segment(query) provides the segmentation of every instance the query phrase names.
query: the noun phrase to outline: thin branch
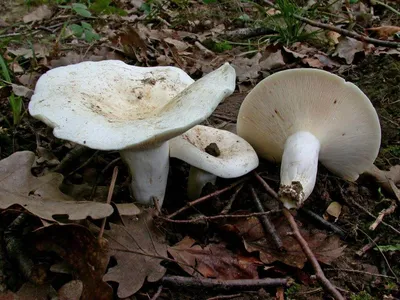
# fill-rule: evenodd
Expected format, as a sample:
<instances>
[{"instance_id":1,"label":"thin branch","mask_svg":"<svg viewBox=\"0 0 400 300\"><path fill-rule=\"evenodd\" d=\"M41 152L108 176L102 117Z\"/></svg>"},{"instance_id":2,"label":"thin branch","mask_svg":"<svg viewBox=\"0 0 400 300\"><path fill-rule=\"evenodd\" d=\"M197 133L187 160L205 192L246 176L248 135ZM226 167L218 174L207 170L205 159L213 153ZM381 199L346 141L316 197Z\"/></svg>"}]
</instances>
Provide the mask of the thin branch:
<instances>
[{"instance_id":1,"label":"thin branch","mask_svg":"<svg viewBox=\"0 0 400 300\"><path fill-rule=\"evenodd\" d=\"M114 167L113 173L109 189L106 203L109 204L111 203L111 198L112 200L113 193L115 186L116 181L118 174L118 166ZM104 218L102 222L102 223L98 237L98 240L101 240L102 236L103 236L107 218Z\"/></svg>"},{"instance_id":2,"label":"thin branch","mask_svg":"<svg viewBox=\"0 0 400 300\"><path fill-rule=\"evenodd\" d=\"M343 238L347 237L346 236L346 233L341 229L335 225L328 221L323 218L317 214L307 209L303 208L302 208L298 211L301 213L303 213L310 217L321 225L337 234Z\"/></svg>"},{"instance_id":3,"label":"thin branch","mask_svg":"<svg viewBox=\"0 0 400 300\"><path fill-rule=\"evenodd\" d=\"M230 299L237 298L242 296L242 294L234 294L232 295L222 295L209 298L206 299L209 300L215 300L226 299Z\"/></svg>"},{"instance_id":4,"label":"thin branch","mask_svg":"<svg viewBox=\"0 0 400 300\"><path fill-rule=\"evenodd\" d=\"M397 206L394 202L392 202L391 206L387 207L389 208L384 209L380 212L378 216L372 225L370 225L369 229L371 230L375 230L378 225L382 222L384 217L391 214L396 210Z\"/></svg>"},{"instance_id":5,"label":"thin branch","mask_svg":"<svg viewBox=\"0 0 400 300\"><path fill-rule=\"evenodd\" d=\"M321 284L326 290L330 292L333 297L338 300L343 300L345 299L335 287L325 276L315 256L311 250L306 240L302 236L296 223L290 211L284 208L283 213L288 221L293 231L294 236L300 245L308 259L311 263L316 273L317 278Z\"/></svg>"},{"instance_id":6,"label":"thin branch","mask_svg":"<svg viewBox=\"0 0 400 300\"><path fill-rule=\"evenodd\" d=\"M375 246L375 245L379 240L382 237L380 236L376 236L372 241L365 245L359 250L356 253L356 255L360 257L362 256L368 251Z\"/></svg>"},{"instance_id":7,"label":"thin branch","mask_svg":"<svg viewBox=\"0 0 400 300\"><path fill-rule=\"evenodd\" d=\"M177 220L171 219L166 217L158 216L158 218L164 221L172 223L189 224L193 224L199 223L205 221L215 221L215 220L231 218L231 219L238 218L246 218L263 216L281 212L281 210L270 210L272 211L264 212L259 212L246 214L228 215L206 216L201 216L193 219L183 220Z\"/></svg>"},{"instance_id":8,"label":"thin branch","mask_svg":"<svg viewBox=\"0 0 400 300\"><path fill-rule=\"evenodd\" d=\"M380 277L393 279L397 279L395 277L386 275L373 273L359 270L346 269L334 268L327 268L329 269L325 269L325 271L337 271L353 273L363 274L366 275Z\"/></svg>"},{"instance_id":9,"label":"thin branch","mask_svg":"<svg viewBox=\"0 0 400 300\"><path fill-rule=\"evenodd\" d=\"M205 278L174 276L167 276L162 277L162 283L177 286L184 288L196 288L217 290L248 289L257 289L265 287L283 286L287 286L291 284L293 280L289 278L275 278L253 279L226 280L213 279Z\"/></svg>"},{"instance_id":10,"label":"thin branch","mask_svg":"<svg viewBox=\"0 0 400 300\"><path fill-rule=\"evenodd\" d=\"M171 219L193 206L203 202L223 193L229 190L242 183L248 179L249 178L245 177L241 179L230 185L229 186L222 189L214 192L208 195L202 197L193 201L187 203L185 206L171 214L165 217L168 219Z\"/></svg>"},{"instance_id":11,"label":"thin branch","mask_svg":"<svg viewBox=\"0 0 400 300\"><path fill-rule=\"evenodd\" d=\"M268 193L275 199L279 201L279 197L278 195L266 182L258 173L254 171L253 173L257 180L262 184L264 188L267 192Z\"/></svg>"},{"instance_id":12,"label":"thin branch","mask_svg":"<svg viewBox=\"0 0 400 300\"><path fill-rule=\"evenodd\" d=\"M282 250L283 248L282 240L280 238L273 224L269 219L267 215L263 215L259 217L259 219L266 233L268 233L272 238L274 245L278 250ZM258 211L261 212L265 212L263 207L253 187L250 184L250 190L252 195Z\"/></svg>"},{"instance_id":13,"label":"thin branch","mask_svg":"<svg viewBox=\"0 0 400 300\"><path fill-rule=\"evenodd\" d=\"M238 194L241 190L243 188L244 184L241 184L236 188L234 193L231 197L229 201L221 212L220 214L222 215L227 214L230 210Z\"/></svg>"}]
</instances>

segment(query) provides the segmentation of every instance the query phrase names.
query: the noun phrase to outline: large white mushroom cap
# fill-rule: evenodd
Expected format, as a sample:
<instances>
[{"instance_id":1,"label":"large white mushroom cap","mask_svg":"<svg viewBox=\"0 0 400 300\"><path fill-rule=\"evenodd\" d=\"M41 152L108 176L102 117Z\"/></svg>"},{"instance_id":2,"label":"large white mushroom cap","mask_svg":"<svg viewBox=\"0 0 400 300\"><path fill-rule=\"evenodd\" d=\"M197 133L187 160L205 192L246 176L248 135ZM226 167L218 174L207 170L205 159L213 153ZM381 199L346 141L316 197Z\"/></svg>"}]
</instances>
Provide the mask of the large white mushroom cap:
<instances>
[{"instance_id":1,"label":"large white mushroom cap","mask_svg":"<svg viewBox=\"0 0 400 300\"><path fill-rule=\"evenodd\" d=\"M248 173L257 167L259 163L258 157L252 146L242 138L228 131L218 129L201 125L197 125L183 134L170 140L170 156L180 159L197 168L223 178L236 178ZM218 148L219 155L215 156L206 152L206 148L214 142Z\"/></svg>"},{"instance_id":2,"label":"large white mushroom cap","mask_svg":"<svg viewBox=\"0 0 400 300\"><path fill-rule=\"evenodd\" d=\"M264 79L248 94L241 106L238 117L237 126L238 134L249 142L261 157L277 162L281 161L285 143L292 134L303 131L308 132L315 136L320 144L319 160L331 171L348 180L356 180L376 159L380 147L381 133L379 121L377 114L369 99L356 85L346 81L340 77L325 71L313 69L294 69L278 72Z\"/></svg>"},{"instance_id":3,"label":"large white mushroom cap","mask_svg":"<svg viewBox=\"0 0 400 300\"><path fill-rule=\"evenodd\" d=\"M195 82L183 71L174 67L135 67L116 60L107 60L98 62L84 62L54 69L41 76L36 86L34 94L29 105L29 114L54 128L54 135L59 138L69 140L98 150L115 150L143 148L165 141L186 131L206 118L211 114L222 99L234 91L235 85L235 73L232 67L227 63L215 71Z\"/></svg>"}]
</instances>

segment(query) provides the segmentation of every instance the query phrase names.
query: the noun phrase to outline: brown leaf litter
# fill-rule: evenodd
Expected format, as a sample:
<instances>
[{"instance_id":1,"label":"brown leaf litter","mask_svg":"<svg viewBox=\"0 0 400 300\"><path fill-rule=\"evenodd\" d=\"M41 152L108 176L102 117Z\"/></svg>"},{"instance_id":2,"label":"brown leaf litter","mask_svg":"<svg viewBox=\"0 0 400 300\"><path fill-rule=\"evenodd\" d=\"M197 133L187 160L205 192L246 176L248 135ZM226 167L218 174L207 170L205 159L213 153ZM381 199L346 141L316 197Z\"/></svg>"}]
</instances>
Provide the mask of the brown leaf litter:
<instances>
[{"instance_id":1,"label":"brown leaf litter","mask_svg":"<svg viewBox=\"0 0 400 300\"><path fill-rule=\"evenodd\" d=\"M28 151L17 152L6 158L0 161L0 209L6 209L14 205L19 205L33 214L43 219L50 221L57 221L53 216L67 216L69 220L82 220L88 217L95 219L100 219L111 215L113 211L112 206L106 204L87 201L74 201L74 199L62 193L59 189L64 177L58 173L50 173L44 176L38 177L34 177L30 171L35 159L35 153Z\"/></svg>"},{"instance_id":2,"label":"brown leaf litter","mask_svg":"<svg viewBox=\"0 0 400 300\"><path fill-rule=\"evenodd\" d=\"M224 243L210 244L203 248L199 245L197 245L195 240L187 236L185 238L175 245L171 247L168 247L168 252L188 274L196 277L200 274L205 277L210 278L214 278L223 280L244 279L259 279L257 268L263 263L256 258L233 253L232 251L228 249Z\"/></svg>"}]
</instances>

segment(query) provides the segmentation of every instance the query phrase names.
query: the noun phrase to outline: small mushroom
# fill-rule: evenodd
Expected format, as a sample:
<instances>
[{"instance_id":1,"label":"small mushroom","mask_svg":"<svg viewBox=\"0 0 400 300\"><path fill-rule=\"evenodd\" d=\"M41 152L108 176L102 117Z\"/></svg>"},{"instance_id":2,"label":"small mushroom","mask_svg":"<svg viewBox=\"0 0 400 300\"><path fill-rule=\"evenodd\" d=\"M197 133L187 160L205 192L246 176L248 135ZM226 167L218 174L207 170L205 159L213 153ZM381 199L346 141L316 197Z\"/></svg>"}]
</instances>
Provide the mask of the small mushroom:
<instances>
[{"instance_id":1,"label":"small mushroom","mask_svg":"<svg viewBox=\"0 0 400 300\"><path fill-rule=\"evenodd\" d=\"M261 157L277 162L281 161L281 181L279 193L282 201L287 208L300 207L312 192L315 185L318 164L318 160L329 170L347 180L354 181L366 170L372 165L377 156L380 147L381 133L379 121L376 111L367 96L355 85L338 76L325 71L313 69L295 69L278 72L264 79L247 95L240 108L237 124L237 133L249 142Z\"/></svg>"},{"instance_id":2,"label":"small mushroom","mask_svg":"<svg viewBox=\"0 0 400 300\"><path fill-rule=\"evenodd\" d=\"M174 67L141 67L131 66L115 59L97 62L84 62L50 70L39 79L33 96L29 104L29 111L31 115L54 128L54 135L59 138L71 141L97 150L119 150L122 158L128 166L132 177L131 188L134 197L138 203L152 205L152 196L157 198L161 207L164 198L169 168L169 149L168 140L181 134L206 119L223 99L235 90L235 70L227 63L195 82L183 71Z\"/></svg>"},{"instance_id":3,"label":"small mushroom","mask_svg":"<svg viewBox=\"0 0 400 300\"><path fill-rule=\"evenodd\" d=\"M250 144L239 136L227 131L201 125L197 125L183 134L170 140L170 156L182 160L191 165L188 181L188 195L191 200L199 197L203 188L208 182L215 183L217 177L226 178L235 178L246 174L256 168L259 163L258 156Z\"/></svg>"}]
</instances>

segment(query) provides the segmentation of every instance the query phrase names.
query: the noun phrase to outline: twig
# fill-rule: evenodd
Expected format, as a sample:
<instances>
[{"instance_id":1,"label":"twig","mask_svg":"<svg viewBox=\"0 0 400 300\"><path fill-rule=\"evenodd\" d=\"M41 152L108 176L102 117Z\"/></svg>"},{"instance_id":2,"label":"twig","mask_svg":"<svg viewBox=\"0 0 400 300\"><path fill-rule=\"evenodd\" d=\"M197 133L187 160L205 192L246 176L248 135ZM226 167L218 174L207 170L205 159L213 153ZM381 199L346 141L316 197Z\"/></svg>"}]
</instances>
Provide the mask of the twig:
<instances>
[{"instance_id":1,"label":"twig","mask_svg":"<svg viewBox=\"0 0 400 300\"><path fill-rule=\"evenodd\" d=\"M302 208L298 211L301 213L303 213L310 217L321 225L337 234L343 238L346 237L346 233L341 229L335 225L328 221L322 218L322 217L315 213L307 209L303 208Z\"/></svg>"},{"instance_id":2,"label":"twig","mask_svg":"<svg viewBox=\"0 0 400 300\"><path fill-rule=\"evenodd\" d=\"M67 177L71 176L89 164L95 157L99 152L99 150L96 150L89 159L88 159L82 164L77 168L68 174Z\"/></svg>"},{"instance_id":3,"label":"twig","mask_svg":"<svg viewBox=\"0 0 400 300\"><path fill-rule=\"evenodd\" d=\"M256 178L263 186L268 193L274 198L279 201L279 197L278 195L266 182L258 173L254 171L253 173Z\"/></svg>"},{"instance_id":4,"label":"twig","mask_svg":"<svg viewBox=\"0 0 400 300\"><path fill-rule=\"evenodd\" d=\"M171 214L166 217L166 218L171 219L173 218L184 211L193 206L203 202L223 193L229 190L242 183L248 179L249 178L245 177L241 179L230 185L229 186L222 189L214 192L208 195L202 197L193 201L187 203L185 206Z\"/></svg>"},{"instance_id":5,"label":"twig","mask_svg":"<svg viewBox=\"0 0 400 300\"><path fill-rule=\"evenodd\" d=\"M56 172L63 173L64 169L69 167L72 161L76 160L77 159L81 156L93 150L89 148L81 145L76 145L72 150L67 153L65 157L61 160L60 164L51 171Z\"/></svg>"},{"instance_id":6,"label":"twig","mask_svg":"<svg viewBox=\"0 0 400 300\"><path fill-rule=\"evenodd\" d=\"M233 41L236 40L248 39L249 38L268 34L275 33L275 31L265 27L259 27L255 28L241 28L236 30L224 32L220 37L220 38Z\"/></svg>"},{"instance_id":7,"label":"twig","mask_svg":"<svg viewBox=\"0 0 400 300\"><path fill-rule=\"evenodd\" d=\"M106 204L110 204L112 198L115 185L118 174L118 168L116 165L114 168L112 177L108 193L107 200ZM107 218L104 218L102 222L102 223L98 237L98 240L101 240L102 236L103 236Z\"/></svg>"},{"instance_id":8,"label":"twig","mask_svg":"<svg viewBox=\"0 0 400 300\"><path fill-rule=\"evenodd\" d=\"M377 219L377 217L370 212L363 206L361 205L353 199L351 197L347 198L344 197L345 200L351 200L349 201L367 214L372 218ZM400 235L400 231L395 228L391 225L387 223L382 220L381 223L383 224L395 232Z\"/></svg>"},{"instance_id":9,"label":"twig","mask_svg":"<svg viewBox=\"0 0 400 300\"><path fill-rule=\"evenodd\" d=\"M156 292L151 299L151 300L155 300L158 299L158 298L160 295L162 291L163 287L164 286L160 285Z\"/></svg>"},{"instance_id":10,"label":"twig","mask_svg":"<svg viewBox=\"0 0 400 300\"><path fill-rule=\"evenodd\" d=\"M206 299L209 300L215 300L226 299L230 299L240 297L243 295L241 294L234 294L232 295L222 295L209 298Z\"/></svg>"},{"instance_id":11,"label":"twig","mask_svg":"<svg viewBox=\"0 0 400 300\"><path fill-rule=\"evenodd\" d=\"M372 241L365 245L359 250L356 253L356 255L360 257L362 256L373 247L374 247L377 242L378 242L381 237L382 236L376 236Z\"/></svg>"},{"instance_id":12,"label":"twig","mask_svg":"<svg viewBox=\"0 0 400 300\"><path fill-rule=\"evenodd\" d=\"M231 197L229 201L221 212L220 214L222 215L227 214L230 210L238 194L241 190L243 188L244 184L241 184L236 188L234 193Z\"/></svg>"},{"instance_id":13,"label":"twig","mask_svg":"<svg viewBox=\"0 0 400 300\"><path fill-rule=\"evenodd\" d=\"M333 297L338 300L343 300L345 299L335 287L325 276L316 258L305 239L303 238L293 217L289 210L284 207L283 213L288 221L293 231L294 236L300 245L308 259L311 263L316 273L317 278L321 284L326 290L330 292Z\"/></svg>"},{"instance_id":14,"label":"twig","mask_svg":"<svg viewBox=\"0 0 400 300\"><path fill-rule=\"evenodd\" d=\"M325 220L321 217L313 212L303 208L302 207L299 211L306 214L311 217L320 224L327 228L331 230L342 237L346 237L346 233L343 230L331 223ZM263 186L268 193L277 200L279 201L279 197L278 195L267 183L258 173L254 172L254 174L257 179Z\"/></svg>"},{"instance_id":15,"label":"twig","mask_svg":"<svg viewBox=\"0 0 400 300\"><path fill-rule=\"evenodd\" d=\"M388 9L394 13L398 15L400 15L400 12L396 10L396 9L389 5L381 1L377 0L371 0L371 4L373 5L377 4L382 6Z\"/></svg>"},{"instance_id":16,"label":"twig","mask_svg":"<svg viewBox=\"0 0 400 300\"><path fill-rule=\"evenodd\" d=\"M325 271L339 271L353 273L363 274L366 275L380 277L388 278L392 279L396 279L395 277L386 275L373 273L359 270L346 269L334 268L327 268L329 269L325 269Z\"/></svg>"},{"instance_id":17,"label":"twig","mask_svg":"<svg viewBox=\"0 0 400 300\"><path fill-rule=\"evenodd\" d=\"M272 238L274 245L278 250L282 250L283 248L282 240L280 238L275 228L275 227L269 219L267 215L263 215L259 217L259 219L266 233L268 233ZM258 211L261 212L265 212L263 207L253 187L250 185L249 187Z\"/></svg>"},{"instance_id":18,"label":"twig","mask_svg":"<svg viewBox=\"0 0 400 300\"><path fill-rule=\"evenodd\" d=\"M193 277L171 276L167 276L162 277L162 283L181 287L186 288L203 288L217 290L248 289L256 289L264 287L283 286L281 285L287 286L292 283L292 279L288 278L275 278L253 279L226 280Z\"/></svg>"},{"instance_id":19,"label":"twig","mask_svg":"<svg viewBox=\"0 0 400 300\"><path fill-rule=\"evenodd\" d=\"M339 33L344 36L352 37L353 38L360 41L369 43L381 46L393 48L400 48L400 43L389 41L387 41L376 39L361 35L353 31L351 31L334 26L322 23L315 21L309 19L296 14L292 14L293 18L297 19L307 24L324 29L325 29ZM264 1L265 3L271 6L276 6L271 1L265 0Z\"/></svg>"},{"instance_id":20,"label":"twig","mask_svg":"<svg viewBox=\"0 0 400 300\"><path fill-rule=\"evenodd\" d=\"M397 277L395 273L392 269L385 255L379 247L377 243L373 241L373 239L365 232L361 229L359 228L356 230L358 230L364 234L375 246L380 253L384 259L389 269L395 278L398 283L399 283L399 279Z\"/></svg>"},{"instance_id":21,"label":"twig","mask_svg":"<svg viewBox=\"0 0 400 300\"><path fill-rule=\"evenodd\" d=\"M375 221L374 222L369 228L371 230L375 230L378 225L382 222L384 217L391 214L395 211L397 207L395 203L393 201L391 205L391 206L387 208L382 210L379 214Z\"/></svg>"},{"instance_id":22,"label":"twig","mask_svg":"<svg viewBox=\"0 0 400 300\"><path fill-rule=\"evenodd\" d=\"M260 212L245 214L230 215L226 214L225 215L209 216L201 216L193 219L183 220L176 220L165 217L159 216L158 218L167 222L173 223L188 224L199 223L203 221L212 221L221 219L244 218L256 217L268 215L281 212L281 210L270 210L272 211L264 212Z\"/></svg>"}]
</instances>

